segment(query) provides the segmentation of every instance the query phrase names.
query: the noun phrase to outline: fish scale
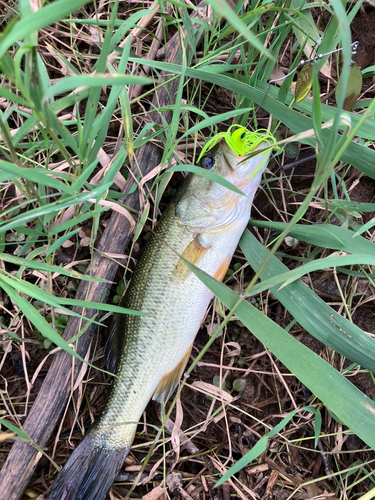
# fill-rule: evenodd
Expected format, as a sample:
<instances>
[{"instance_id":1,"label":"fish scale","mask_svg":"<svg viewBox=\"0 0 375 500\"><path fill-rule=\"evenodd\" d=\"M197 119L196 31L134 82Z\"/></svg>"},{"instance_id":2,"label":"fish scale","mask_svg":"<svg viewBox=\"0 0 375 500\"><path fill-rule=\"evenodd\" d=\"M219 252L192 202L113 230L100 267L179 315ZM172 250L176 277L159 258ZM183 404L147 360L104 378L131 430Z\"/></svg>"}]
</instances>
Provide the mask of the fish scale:
<instances>
[{"instance_id":1,"label":"fish scale","mask_svg":"<svg viewBox=\"0 0 375 500\"><path fill-rule=\"evenodd\" d=\"M144 409L144 399L149 400L153 395L162 376L174 368L174 344L178 339L181 326L175 315L179 309L178 294L192 292L191 284L170 288L170 282L162 277L171 274L180 257L164 244L174 244L176 252L182 254L184 250L193 239L191 234L187 230L178 228L174 205L170 205L159 224L155 235L151 236L143 252L143 256L136 268L122 305L133 309L147 312L147 316L123 316L122 324L117 327L124 330L122 352L117 370L118 376L115 380L106 408L99 422L100 427L107 427L119 422L138 421ZM130 433L133 439L134 427L120 426L116 431L120 447L123 439L127 440ZM142 398L138 397L142 390Z\"/></svg>"},{"instance_id":2,"label":"fish scale","mask_svg":"<svg viewBox=\"0 0 375 500\"><path fill-rule=\"evenodd\" d=\"M184 259L221 281L225 275L240 237L248 222L253 198L272 148L249 159L242 157L247 151L239 141L244 137L249 144L247 129L241 128L204 153L201 164L210 166L210 170L232 183L243 195L204 177L189 175L177 195L165 211L155 230L145 246L121 305L129 309L142 311L146 316L118 315L113 320L104 352L108 368L116 373L108 401L102 415L71 456L52 487L48 500L104 500L132 444L138 423L149 400L153 398L159 402L165 402L176 387L188 361L194 339L203 319L213 294L184 263ZM258 140L256 148L266 145Z\"/></svg>"}]
</instances>

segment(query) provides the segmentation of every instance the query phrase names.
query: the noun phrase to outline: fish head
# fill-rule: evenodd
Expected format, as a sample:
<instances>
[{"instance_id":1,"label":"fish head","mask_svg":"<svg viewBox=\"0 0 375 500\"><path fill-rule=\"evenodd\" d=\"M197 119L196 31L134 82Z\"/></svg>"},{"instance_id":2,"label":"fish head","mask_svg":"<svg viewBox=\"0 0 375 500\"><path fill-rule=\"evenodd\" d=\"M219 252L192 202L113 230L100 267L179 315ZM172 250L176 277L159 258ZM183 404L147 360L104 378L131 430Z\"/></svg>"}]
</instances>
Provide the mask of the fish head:
<instances>
[{"instance_id":1,"label":"fish head","mask_svg":"<svg viewBox=\"0 0 375 500\"><path fill-rule=\"evenodd\" d=\"M262 134L257 134L258 143L249 145L249 134L254 135L254 133L249 133L244 127L240 127L231 134L223 133L220 142L212 143L205 146L199 160L199 166L218 175L240 190L241 194L207 177L194 174L189 177L177 205L177 213L181 225L185 225L194 231L211 230L219 230L245 216L249 217L253 198L261 179L262 173L266 167L272 150L268 134L265 139Z\"/></svg>"}]
</instances>

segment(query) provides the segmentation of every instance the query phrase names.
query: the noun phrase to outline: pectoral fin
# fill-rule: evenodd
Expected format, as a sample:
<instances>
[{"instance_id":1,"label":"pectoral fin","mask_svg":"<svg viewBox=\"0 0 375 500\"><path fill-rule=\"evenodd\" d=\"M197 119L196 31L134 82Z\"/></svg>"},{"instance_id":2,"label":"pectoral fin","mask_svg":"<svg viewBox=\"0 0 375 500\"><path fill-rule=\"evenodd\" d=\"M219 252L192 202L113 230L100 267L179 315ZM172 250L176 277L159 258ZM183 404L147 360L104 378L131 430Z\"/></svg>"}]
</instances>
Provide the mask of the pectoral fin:
<instances>
[{"instance_id":1,"label":"pectoral fin","mask_svg":"<svg viewBox=\"0 0 375 500\"><path fill-rule=\"evenodd\" d=\"M182 375L190 356L192 345L191 345L181 359L175 368L171 371L163 376L154 394L152 399L160 403L166 402L175 389Z\"/></svg>"},{"instance_id":2,"label":"pectoral fin","mask_svg":"<svg viewBox=\"0 0 375 500\"><path fill-rule=\"evenodd\" d=\"M209 246L205 247L200 244L199 235L186 247L181 256L192 264L197 265L198 261L203 257L206 252L210 247ZM182 259L180 258L177 263L173 271L172 276L177 279L182 280L186 279L191 272Z\"/></svg>"},{"instance_id":3,"label":"pectoral fin","mask_svg":"<svg viewBox=\"0 0 375 500\"><path fill-rule=\"evenodd\" d=\"M214 276L215 279L221 282L224 278L229 267L230 261L231 261L231 257L230 256L226 256L220 265L216 272Z\"/></svg>"}]
</instances>

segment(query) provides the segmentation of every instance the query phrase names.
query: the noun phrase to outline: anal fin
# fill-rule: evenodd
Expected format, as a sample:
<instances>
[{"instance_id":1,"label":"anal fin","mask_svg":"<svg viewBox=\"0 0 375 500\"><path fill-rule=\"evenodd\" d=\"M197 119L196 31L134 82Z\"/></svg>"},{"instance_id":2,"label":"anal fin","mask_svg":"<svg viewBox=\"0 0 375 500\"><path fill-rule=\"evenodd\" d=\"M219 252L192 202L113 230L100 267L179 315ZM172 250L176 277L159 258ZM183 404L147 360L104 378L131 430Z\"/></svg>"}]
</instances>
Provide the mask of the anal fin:
<instances>
[{"instance_id":1,"label":"anal fin","mask_svg":"<svg viewBox=\"0 0 375 500\"><path fill-rule=\"evenodd\" d=\"M182 375L190 356L192 344L187 350L175 368L163 376L158 385L152 399L160 403L166 402L169 398L175 389Z\"/></svg>"}]
</instances>

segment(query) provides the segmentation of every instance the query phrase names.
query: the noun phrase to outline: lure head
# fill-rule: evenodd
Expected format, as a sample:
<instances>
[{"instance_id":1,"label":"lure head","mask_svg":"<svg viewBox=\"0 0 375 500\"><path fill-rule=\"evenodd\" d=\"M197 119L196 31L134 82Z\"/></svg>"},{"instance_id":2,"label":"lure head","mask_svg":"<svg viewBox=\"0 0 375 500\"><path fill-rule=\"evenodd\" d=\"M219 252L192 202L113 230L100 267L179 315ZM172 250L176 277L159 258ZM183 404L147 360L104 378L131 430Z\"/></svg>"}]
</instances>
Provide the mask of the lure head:
<instances>
[{"instance_id":1,"label":"lure head","mask_svg":"<svg viewBox=\"0 0 375 500\"><path fill-rule=\"evenodd\" d=\"M253 197L259 185L262 173L266 166L275 140L273 136L266 131L251 132L243 127L233 126L226 132L217 134L206 143L199 158L199 165L203 168L220 176L228 181L242 191L243 195L207 178L196 175L192 175L187 181L182 191L177 207L177 214L180 220L180 224L194 228L200 231L205 230L209 231L216 230L234 222L243 216L248 216L251 208ZM257 150L263 151L256 155Z\"/></svg>"}]
</instances>

